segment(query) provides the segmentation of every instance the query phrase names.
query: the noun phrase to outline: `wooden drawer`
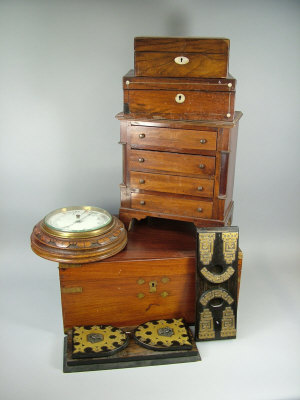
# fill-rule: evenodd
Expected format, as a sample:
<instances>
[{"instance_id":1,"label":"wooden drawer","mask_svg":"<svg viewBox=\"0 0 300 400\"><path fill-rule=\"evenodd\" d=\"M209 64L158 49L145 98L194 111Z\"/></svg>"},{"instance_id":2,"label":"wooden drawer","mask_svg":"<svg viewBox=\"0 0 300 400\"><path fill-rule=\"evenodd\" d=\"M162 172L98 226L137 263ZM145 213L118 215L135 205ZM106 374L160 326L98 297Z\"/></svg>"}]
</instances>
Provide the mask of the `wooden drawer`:
<instances>
[{"instance_id":1,"label":"wooden drawer","mask_svg":"<svg viewBox=\"0 0 300 400\"><path fill-rule=\"evenodd\" d=\"M175 77L202 77L206 78L215 77L226 77L228 72L229 39L207 38L164 38L142 37L140 38L135 38L135 72L137 76L152 76Z\"/></svg>"},{"instance_id":2,"label":"wooden drawer","mask_svg":"<svg viewBox=\"0 0 300 400\"><path fill-rule=\"evenodd\" d=\"M130 141L131 147L140 148L159 147L163 150L170 149L178 149L181 153L185 150L207 150L216 151L216 141L217 133L213 131L198 130L180 129L160 128L154 127L132 126L130 128Z\"/></svg>"},{"instance_id":3,"label":"wooden drawer","mask_svg":"<svg viewBox=\"0 0 300 400\"><path fill-rule=\"evenodd\" d=\"M150 170L174 173L182 176L189 175L197 175L195 176L204 175L209 176L214 175L215 169L215 157L171 153L154 151L136 150L131 150L129 156L129 169L139 171Z\"/></svg>"},{"instance_id":4,"label":"wooden drawer","mask_svg":"<svg viewBox=\"0 0 300 400\"><path fill-rule=\"evenodd\" d=\"M213 180L205 179L193 178L169 175L156 174L144 172L140 172L130 171L130 187L134 189L155 191L159 192L163 192L195 196L206 197L213 197L214 182Z\"/></svg>"},{"instance_id":5,"label":"wooden drawer","mask_svg":"<svg viewBox=\"0 0 300 400\"><path fill-rule=\"evenodd\" d=\"M165 214L172 214L192 217L211 218L212 216L212 209L213 203L208 201L200 201L188 199L181 197L174 197L136 193L131 193L131 207L138 210L143 210L159 212Z\"/></svg>"},{"instance_id":6,"label":"wooden drawer","mask_svg":"<svg viewBox=\"0 0 300 400\"><path fill-rule=\"evenodd\" d=\"M182 120L186 119L195 120L225 120L232 121L234 112L234 93L228 92L222 92L188 91L181 87L176 90L128 90L127 105L124 109L124 113L132 113L137 115L141 114L161 118L177 119Z\"/></svg>"}]
</instances>

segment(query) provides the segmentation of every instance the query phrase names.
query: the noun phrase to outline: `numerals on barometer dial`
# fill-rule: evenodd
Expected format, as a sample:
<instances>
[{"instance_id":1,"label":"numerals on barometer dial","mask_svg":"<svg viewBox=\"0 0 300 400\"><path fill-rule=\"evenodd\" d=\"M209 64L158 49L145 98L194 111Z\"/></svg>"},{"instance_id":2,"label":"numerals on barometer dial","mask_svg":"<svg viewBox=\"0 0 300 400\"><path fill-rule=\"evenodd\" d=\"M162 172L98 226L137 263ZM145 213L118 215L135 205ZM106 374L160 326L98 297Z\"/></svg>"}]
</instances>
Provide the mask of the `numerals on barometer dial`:
<instances>
[{"instance_id":1,"label":"numerals on barometer dial","mask_svg":"<svg viewBox=\"0 0 300 400\"><path fill-rule=\"evenodd\" d=\"M112 215L107 211L98 207L84 206L74 206L70 207L67 207L55 210L50 213L43 219L42 226L44 230L54 236L70 238L76 238L80 237L85 238L99 235L104 233L111 228L113 221Z\"/></svg>"},{"instance_id":2,"label":"numerals on barometer dial","mask_svg":"<svg viewBox=\"0 0 300 400\"><path fill-rule=\"evenodd\" d=\"M89 207L70 207L57 210L51 213L46 216L44 222L49 228L63 232L86 232L100 229L104 227L111 222L112 218L110 214L106 211L102 209L98 209Z\"/></svg>"}]
</instances>

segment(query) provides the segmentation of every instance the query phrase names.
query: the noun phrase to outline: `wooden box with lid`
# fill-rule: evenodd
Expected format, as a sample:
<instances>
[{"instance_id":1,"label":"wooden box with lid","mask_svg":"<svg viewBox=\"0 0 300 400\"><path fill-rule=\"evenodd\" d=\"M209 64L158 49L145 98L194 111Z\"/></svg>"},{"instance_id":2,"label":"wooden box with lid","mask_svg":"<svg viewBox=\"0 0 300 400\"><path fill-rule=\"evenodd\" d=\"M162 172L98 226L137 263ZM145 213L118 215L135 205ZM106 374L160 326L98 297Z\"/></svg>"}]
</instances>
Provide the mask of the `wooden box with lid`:
<instances>
[{"instance_id":1,"label":"wooden box with lid","mask_svg":"<svg viewBox=\"0 0 300 400\"><path fill-rule=\"evenodd\" d=\"M216 78L227 77L228 71L229 45L229 40L224 38L196 38L180 37L176 38L158 37L137 37L134 42L135 58L135 72L137 76L192 77Z\"/></svg>"},{"instance_id":2,"label":"wooden box with lid","mask_svg":"<svg viewBox=\"0 0 300 400\"><path fill-rule=\"evenodd\" d=\"M192 120L216 120L233 121L234 117L234 111L236 80L230 75L225 78L206 78L145 77L135 76L132 69L123 78L124 104L124 114L129 114L133 116L157 119Z\"/></svg>"},{"instance_id":3,"label":"wooden box with lid","mask_svg":"<svg viewBox=\"0 0 300 400\"><path fill-rule=\"evenodd\" d=\"M114 256L98 262L75 264L60 263L59 268L63 321L65 331L75 326L101 324L110 324L116 326L135 326L148 320L164 318L176 318L183 317L188 323L193 324L195 320L195 296L196 244L195 227L187 222L160 220L155 218L134 223L131 230L128 234L128 244L123 251ZM239 272L242 267L242 253L239 252Z\"/></svg>"}]
</instances>

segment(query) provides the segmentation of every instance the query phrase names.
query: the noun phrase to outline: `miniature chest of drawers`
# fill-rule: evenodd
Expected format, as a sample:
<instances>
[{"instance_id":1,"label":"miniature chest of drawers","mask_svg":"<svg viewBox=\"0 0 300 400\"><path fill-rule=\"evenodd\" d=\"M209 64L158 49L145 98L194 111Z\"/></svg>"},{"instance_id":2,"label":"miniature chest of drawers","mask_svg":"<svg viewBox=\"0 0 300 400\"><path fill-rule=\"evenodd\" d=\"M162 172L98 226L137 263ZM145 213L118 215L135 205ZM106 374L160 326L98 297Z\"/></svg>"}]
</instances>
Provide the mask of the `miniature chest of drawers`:
<instances>
[{"instance_id":1,"label":"miniature chest of drawers","mask_svg":"<svg viewBox=\"0 0 300 400\"><path fill-rule=\"evenodd\" d=\"M121 143L123 147L123 182L121 186L121 198L120 219L128 226L131 218L141 219L148 216L193 222L197 226L221 226L230 225L233 209L233 202L232 198L233 188L238 128L238 123L243 113L235 112L233 121L181 121L139 117L121 113L117 115L121 125Z\"/></svg>"}]
</instances>

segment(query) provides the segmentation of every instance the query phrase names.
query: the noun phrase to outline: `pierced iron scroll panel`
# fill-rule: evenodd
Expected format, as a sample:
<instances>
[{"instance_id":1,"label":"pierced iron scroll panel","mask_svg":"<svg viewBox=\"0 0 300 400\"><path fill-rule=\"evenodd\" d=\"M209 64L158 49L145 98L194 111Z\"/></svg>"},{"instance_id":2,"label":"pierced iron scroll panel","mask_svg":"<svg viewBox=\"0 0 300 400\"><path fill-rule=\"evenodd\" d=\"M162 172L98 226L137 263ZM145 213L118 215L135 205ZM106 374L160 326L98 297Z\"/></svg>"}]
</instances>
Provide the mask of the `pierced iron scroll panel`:
<instances>
[{"instance_id":1,"label":"pierced iron scroll panel","mask_svg":"<svg viewBox=\"0 0 300 400\"><path fill-rule=\"evenodd\" d=\"M197 228L197 262L196 285L196 312L195 339L199 341L235 338L236 334L237 300L238 272L238 262L239 232L238 227L217 227L213 228Z\"/></svg>"}]
</instances>

